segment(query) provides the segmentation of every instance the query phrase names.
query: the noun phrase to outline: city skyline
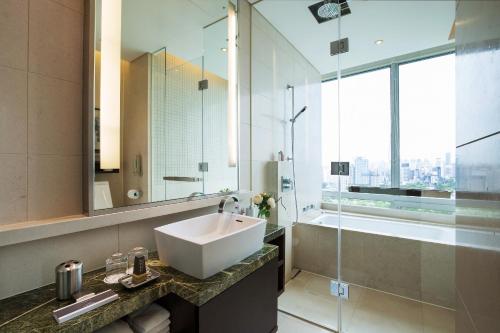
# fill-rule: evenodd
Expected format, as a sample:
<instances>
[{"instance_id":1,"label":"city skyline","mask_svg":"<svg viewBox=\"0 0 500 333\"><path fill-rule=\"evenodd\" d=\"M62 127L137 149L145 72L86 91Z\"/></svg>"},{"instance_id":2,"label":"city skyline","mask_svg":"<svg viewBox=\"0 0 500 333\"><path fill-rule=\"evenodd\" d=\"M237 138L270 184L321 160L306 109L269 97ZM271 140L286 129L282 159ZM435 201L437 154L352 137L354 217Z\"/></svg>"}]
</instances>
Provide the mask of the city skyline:
<instances>
[{"instance_id":1,"label":"city skyline","mask_svg":"<svg viewBox=\"0 0 500 333\"><path fill-rule=\"evenodd\" d=\"M400 160L400 182L399 187L406 188L432 189L450 191L454 191L455 183L455 161L454 156L451 152L447 152L442 156L434 159L418 158L418 157ZM347 191L347 186L354 185L377 187L398 187L391 185L391 172L390 163L383 161L371 161L363 156L359 156L350 162L350 172L349 177L341 177L341 191ZM323 188L337 190L337 177L330 175L330 164L323 166L323 175L324 181Z\"/></svg>"}]
</instances>

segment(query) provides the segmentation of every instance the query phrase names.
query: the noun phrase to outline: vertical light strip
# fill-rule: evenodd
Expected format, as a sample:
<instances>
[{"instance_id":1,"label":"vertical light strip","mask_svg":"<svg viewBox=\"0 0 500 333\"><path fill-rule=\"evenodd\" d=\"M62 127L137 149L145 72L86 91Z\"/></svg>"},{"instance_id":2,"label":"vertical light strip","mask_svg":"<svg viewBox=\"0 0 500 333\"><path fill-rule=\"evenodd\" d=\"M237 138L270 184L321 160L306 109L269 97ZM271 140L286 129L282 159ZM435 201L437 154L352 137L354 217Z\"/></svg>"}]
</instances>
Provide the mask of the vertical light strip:
<instances>
[{"instance_id":1,"label":"vertical light strip","mask_svg":"<svg viewBox=\"0 0 500 333\"><path fill-rule=\"evenodd\" d=\"M228 9L228 45L227 49L228 79L228 104L227 108L228 148L228 163L229 167L237 167L237 85L236 53L236 14L234 6L231 2L229 2Z\"/></svg>"},{"instance_id":2,"label":"vertical light strip","mask_svg":"<svg viewBox=\"0 0 500 333\"><path fill-rule=\"evenodd\" d=\"M120 168L120 91L121 85L120 81L121 61L121 9L122 5L121 0L102 0L101 23L101 70L100 93L100 167L107 170Z\"/></svg>"}]
</instances>

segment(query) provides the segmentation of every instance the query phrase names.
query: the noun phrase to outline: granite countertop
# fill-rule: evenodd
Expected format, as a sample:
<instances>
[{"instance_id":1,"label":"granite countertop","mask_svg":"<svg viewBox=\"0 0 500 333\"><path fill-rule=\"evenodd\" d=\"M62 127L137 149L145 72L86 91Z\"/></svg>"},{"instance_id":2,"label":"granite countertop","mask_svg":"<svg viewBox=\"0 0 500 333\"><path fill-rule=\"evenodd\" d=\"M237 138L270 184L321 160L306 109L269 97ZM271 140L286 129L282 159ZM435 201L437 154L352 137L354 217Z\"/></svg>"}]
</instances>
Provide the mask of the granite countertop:
<instances>
[{"instance_id":1,"label":"granite countertop","mask_svg":"<svg viewBox=\"0 0 500 333\"><path fill-rule=\"evenodd\" d=\"M284 234L285 230L286 229L282 226L275 224L267 223L266 226L266 230L264 240L265 244Z\"/></svg>"},{"instance_id":2,"label":"granite countertop","mask_svg":"<svg viewBox=\"0 0 500 333\"><path fill-rule=\"evenodd\" d=\"M52 316L52 311L68 304L73 301L56 301L55 296L55 284L50 285L17 295L0 301L0 333L15 332L91 332L112 322L170 293L174 293L194 305L201 306L239 281L278 256L278 247L265 243L262 249L237 264L230 267L207 279L200 280L166 266L153 266L155 261L148 261L152 268L160 272L161 276L156 280L142 287L130 291L119 285L108 285L103 282L106 270L102 269L84 274L83 279L83 288L88 291L99 292L109 289L113 290L119 294L119 299L59 325ZM265 241L268 242L284 233L283 227L267 223ZM155 253L150 256L155 260Z\"/></svg>"}]
</instances>

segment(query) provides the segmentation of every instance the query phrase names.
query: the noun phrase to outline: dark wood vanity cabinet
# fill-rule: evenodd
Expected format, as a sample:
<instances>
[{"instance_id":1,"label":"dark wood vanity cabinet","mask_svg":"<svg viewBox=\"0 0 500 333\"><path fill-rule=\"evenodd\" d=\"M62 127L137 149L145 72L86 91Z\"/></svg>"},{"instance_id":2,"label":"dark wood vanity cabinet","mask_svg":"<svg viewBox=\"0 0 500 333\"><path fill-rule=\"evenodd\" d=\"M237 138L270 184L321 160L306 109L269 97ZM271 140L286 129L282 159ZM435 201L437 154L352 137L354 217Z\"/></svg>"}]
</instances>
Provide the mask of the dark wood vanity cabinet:
<instances>
[{"instance_id":1,"label":"dark wood vanity cabinet","mask_svg":"<svg viewBox=\"0 0 500 333\"><path fill-rule=\"evenodd\" d=\"M276 287L278 276L277 272L278 258L274 258L263 266L206 303L200 306L195 306L172 293L157 301L160 304L170 311L171 321L170 332L177 333L268 333L277 331L277 302L278 292Z\"/></svg>"},{"instance_id":2,"label":"dark wood vanity cabinet","mask_svg":"<svg viewBox=\"0 0 500 333\"><path fill-rule=\"evenodd\" d=\"M285 233L268 241L269 244L275 245L279 247L279 251L277 264L278 276L278 286L277 288L279 297L284 291L285 285Z\"/></svg>"}]
</instances>

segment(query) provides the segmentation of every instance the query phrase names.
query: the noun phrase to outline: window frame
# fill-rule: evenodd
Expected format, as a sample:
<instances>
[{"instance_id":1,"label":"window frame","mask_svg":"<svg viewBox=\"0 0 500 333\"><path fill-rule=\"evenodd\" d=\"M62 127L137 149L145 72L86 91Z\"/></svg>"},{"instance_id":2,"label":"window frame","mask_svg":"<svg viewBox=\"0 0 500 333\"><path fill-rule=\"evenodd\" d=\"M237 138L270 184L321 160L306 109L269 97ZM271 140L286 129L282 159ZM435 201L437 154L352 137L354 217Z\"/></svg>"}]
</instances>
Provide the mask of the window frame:
<instances>
[{"instance_id":1,"label":"window frame","mask_svg":"<svg viewBox=\"0 0 500 333\"><path fill-rule=\"evenodd\" d=\"M383 69L390 69L390 109L391 147L391 187L401 188L400 177L401 168L400 161L400 114L399 91L400 84L399 75L399 67L408 64L457 53L453 44L449 44L444 46L401 56L382 61L369 64L345 70L341 72L341 79ZM337 80L337 72L323 77L322 84L330 81Z\"/></svg>"}]
</instances>

